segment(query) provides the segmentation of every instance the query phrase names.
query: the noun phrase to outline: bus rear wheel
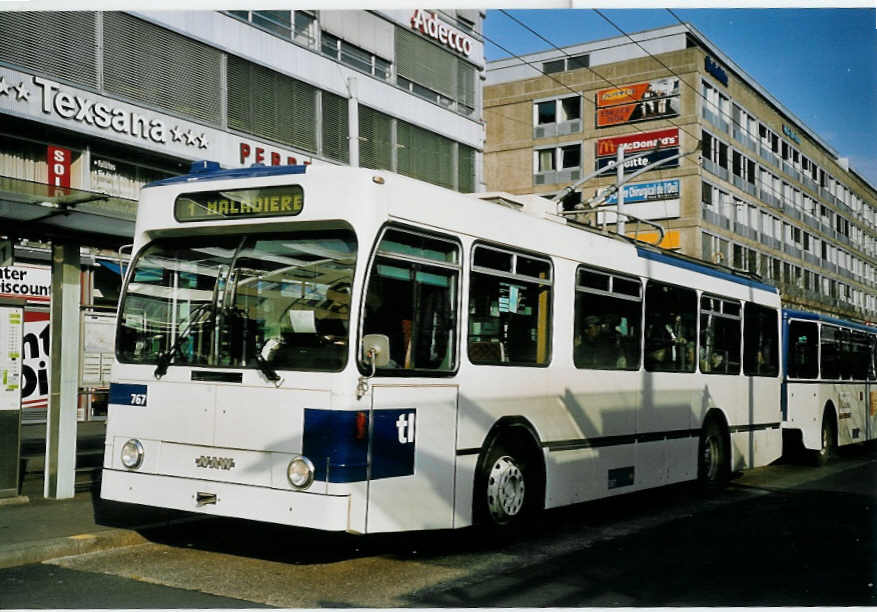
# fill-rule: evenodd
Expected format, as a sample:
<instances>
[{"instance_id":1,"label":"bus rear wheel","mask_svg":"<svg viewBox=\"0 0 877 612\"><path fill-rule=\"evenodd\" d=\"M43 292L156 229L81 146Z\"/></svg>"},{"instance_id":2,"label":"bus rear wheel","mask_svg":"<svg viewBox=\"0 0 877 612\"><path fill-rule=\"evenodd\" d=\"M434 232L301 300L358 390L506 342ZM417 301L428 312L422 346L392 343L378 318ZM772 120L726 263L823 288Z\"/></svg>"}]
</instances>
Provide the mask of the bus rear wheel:
<instances>
[{"instance_id":1,"label":"bus rear wheel","mask_svg":"<svg viewBox=\"0 0 877 612\"><path fill-rule=\"evenodd\" d=\"M709 490L716 490L727 484L730 476L730 461L727 435L716 418L709 418L705 424L701 432L698 450L698 481L702 488Z\"/></svg>"},{"instance_id":2,"label":"bus rear wheel","mask_svg":"<svg viewBox=\"0 0 877 612\"><path fill-rule=\"evenodd\" d=\"M812 452L811 457L812 463L816 466L824 466L830 461L836 452L837 446L837 431L833 416L830 412L826 412L823 416L821 430L821 446L820 450Z\"/></svg>"}]
</instances>

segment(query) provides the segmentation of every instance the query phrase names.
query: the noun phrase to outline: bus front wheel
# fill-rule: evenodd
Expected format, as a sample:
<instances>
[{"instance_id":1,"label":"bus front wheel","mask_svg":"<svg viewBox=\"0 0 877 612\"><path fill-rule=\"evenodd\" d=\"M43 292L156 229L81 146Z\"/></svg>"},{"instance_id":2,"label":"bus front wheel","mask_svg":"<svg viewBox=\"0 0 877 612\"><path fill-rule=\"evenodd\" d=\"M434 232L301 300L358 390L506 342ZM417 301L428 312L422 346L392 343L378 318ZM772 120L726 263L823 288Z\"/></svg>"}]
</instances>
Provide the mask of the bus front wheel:
<instances>
[{"instance_id":1,"label":"bus front wheel","mask_svg":"<svg viewBox=\"0 0 877 612\"><path fill-rule=\"evenodd\" d=\"M513 529L520 525L537 510L537 503L540 487L539 468L532 453L527 453L523 446L506 442L502 440L496 440L489 450L478 474L476 509L477 522L487 526L504 530Z\"/></svg>"}]
</instances>

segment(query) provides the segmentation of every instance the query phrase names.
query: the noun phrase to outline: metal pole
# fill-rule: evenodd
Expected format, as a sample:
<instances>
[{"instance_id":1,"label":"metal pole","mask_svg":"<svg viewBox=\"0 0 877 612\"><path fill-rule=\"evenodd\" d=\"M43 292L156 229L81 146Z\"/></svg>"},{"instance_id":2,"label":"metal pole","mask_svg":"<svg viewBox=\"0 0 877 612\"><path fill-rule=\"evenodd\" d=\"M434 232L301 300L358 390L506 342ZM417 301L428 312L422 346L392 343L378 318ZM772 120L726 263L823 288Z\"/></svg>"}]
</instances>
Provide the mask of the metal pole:
<instances>
[{"instance_id":1,"label":"metal pole","mask_svg":"<svg viewBox=\"0 0 877 612\"><path fill-rule=\"evenodd\" d=\"M617 205L616 226L618 235L625 235L625 218L622 213L624 208L623 178L624 172L624 144L620 144L617 148L616 171L617 169Z\"/></svg>"}]
</instances>

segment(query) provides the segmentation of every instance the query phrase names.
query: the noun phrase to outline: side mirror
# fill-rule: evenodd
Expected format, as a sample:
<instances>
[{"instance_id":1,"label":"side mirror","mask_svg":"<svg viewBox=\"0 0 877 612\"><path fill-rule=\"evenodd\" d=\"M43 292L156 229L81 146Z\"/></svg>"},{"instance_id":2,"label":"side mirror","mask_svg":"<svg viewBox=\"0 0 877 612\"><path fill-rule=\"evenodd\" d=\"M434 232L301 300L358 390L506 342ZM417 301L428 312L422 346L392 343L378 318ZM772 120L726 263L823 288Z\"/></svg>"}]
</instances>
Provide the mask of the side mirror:
<instances>
[{"instance_id":1,"label":"side mirror","mask_svg":"<svg viewBox=\"0 0 877 612\"><path fill-rule=\"evenodd\" d=\"M362 340L361 351L362 358L364 362L373 364L375 368L388 366L390 359L389 340L388 336L381 334L369 334L364 336Z\"/></svg>"}]
</instances>

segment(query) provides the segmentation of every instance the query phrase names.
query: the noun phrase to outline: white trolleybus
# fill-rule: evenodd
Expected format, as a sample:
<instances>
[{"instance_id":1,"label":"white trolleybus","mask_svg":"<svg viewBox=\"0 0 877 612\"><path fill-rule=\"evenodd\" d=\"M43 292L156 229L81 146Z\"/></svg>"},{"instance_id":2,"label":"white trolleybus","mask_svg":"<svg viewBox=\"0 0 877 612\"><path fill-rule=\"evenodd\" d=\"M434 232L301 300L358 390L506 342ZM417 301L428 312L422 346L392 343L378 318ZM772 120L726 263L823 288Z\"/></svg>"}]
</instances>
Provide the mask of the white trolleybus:
<instances>
[{"instance_id":1,"label":"white trolleybus","mask_svg":"<svg viewBox=\"0 0 877 612\"><path fill-rule=\"evenodd\" d=\"M721 483L734 471L766 464L781 456L780 300L775 287L567 221L547 199L510 197L489 201L376 170L314 166L224 170L202 161L201 171L151 184L142 190L132 262L120 304L101 493L106 499L328 530L367 533L515 523L539 510L690 480Z\"/></svg>"},{"instance_id":2,"label":"white trolleybus","mask_svg":"<svg viewBox=\"0 0 877 612\"><path fill-rule=\"evenodd\" d=\"M818 466L827 462L837 447L877 439L877 376L874 371L877 360L877 328L814 313L785 309L783 313L783 340L786 358L783 400L784 434L793 449L804 450Z\"/></svg>"}]
</instances>

